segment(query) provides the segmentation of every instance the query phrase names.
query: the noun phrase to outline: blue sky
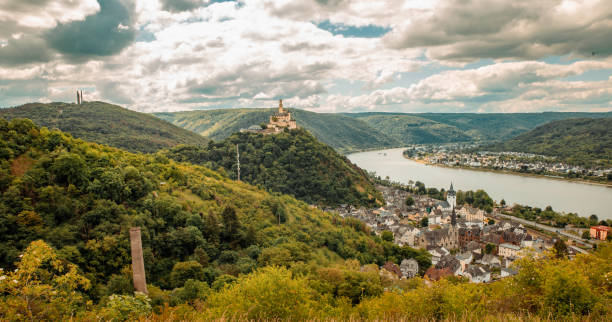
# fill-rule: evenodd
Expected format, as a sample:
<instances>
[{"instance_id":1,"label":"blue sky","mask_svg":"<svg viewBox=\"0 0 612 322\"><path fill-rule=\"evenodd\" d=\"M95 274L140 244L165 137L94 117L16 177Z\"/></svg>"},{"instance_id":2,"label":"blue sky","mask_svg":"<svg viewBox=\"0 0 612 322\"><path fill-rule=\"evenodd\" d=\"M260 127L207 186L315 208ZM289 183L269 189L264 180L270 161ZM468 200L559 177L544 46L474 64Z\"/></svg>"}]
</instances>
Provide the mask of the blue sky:
<instances>
[{"instance_id":1,"label":"blue sky","mask_svg":"<svg viewBox=\"0 0 612 322\"><path fill-rule=\"evenodd\" d=\"M74 91L82 88L86 100L102 100L145 112L222 108L271 107L282 97L288 106L322 112L393 111L398 112L524 112L555 111L612 111L612 35L607 27L612 23L612 5L606 0L551 0L546 2L485 0L250 0L228 1L191 0L7 0L0 3L0 108L36 101L74 101Z\"/></svg>"}]
</instances>

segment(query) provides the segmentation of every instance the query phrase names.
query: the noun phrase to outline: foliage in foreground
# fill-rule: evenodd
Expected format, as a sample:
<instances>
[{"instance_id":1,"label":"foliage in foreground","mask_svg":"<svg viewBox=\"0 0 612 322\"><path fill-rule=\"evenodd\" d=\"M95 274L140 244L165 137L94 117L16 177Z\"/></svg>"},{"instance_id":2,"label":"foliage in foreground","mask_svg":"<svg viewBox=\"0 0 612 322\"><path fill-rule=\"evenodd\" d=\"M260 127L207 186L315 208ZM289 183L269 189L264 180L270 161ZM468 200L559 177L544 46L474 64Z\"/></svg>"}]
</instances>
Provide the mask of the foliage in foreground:
<instances>
[{"instance_id":1,"label":"foliage in foreground","mask_svg":"<svg viewBox=\"0 0 612 322\"><path fill-rule=\"evenodd\" d=\"M606 320L612 312L612 243L603 244L595 253L578 255L572 260L562 258L540 259L524 258L515 263L520 270L516 276L486 284L475 284L453 277L436 282L431 282L418 278L399 280L380 273L377 266L361 266L353 260L327 267L311 264L298 264L290 268L269 266L241 276L215 291L204 285L191 285L188 297L174 307L167 300L173 296L171 292L152 287L149 296L111 295L97 305L82 302L82 290L88 285L86 279L70 270L63 275L55 273L57 266L44 265L46 258L54 262L57 257L52 249L42 242L33 242L17 266L28 267L32 274L12 273L0 279L0 319L20 320L33 319L65 319L72 315L78 320L131 320L144 317L154 320L180 320L201 321L217 319L259 319L302 320L308 319L361 320L540 320L587 319L593 321ZM36 258L42 250L44 255L42 262ZM61 293L66 299L59 299ZM57 292L58 296L48 296ZM29 299L20 294L28 294Z\"/></svg>"},{"instance_id":2,"label":"foliage in foreground","mask_svg":"<svg viewBox=\"0 0 612 322\"><path fill-rule=\"evenodd\" d=\"M75 264L79 274L87 279L90 286L79 289L84 301L103 302L110 294L123 295L132 294L129 227L141 226L147 281L152 284L152 292L170 292L168 302L181 303L207 292L204 287L218 290L238 277L265 266L293 267L298 263L326 265L347 259L355 259L361 264L393 262L398 263L405 258L416 258L425 269L431 262L426 252L398 246L372 235L364 223L321 211L286 195L274 195L245 183L233 181L221 174L205 167L175 162L160 154L150 155L136 154L75 139L60 131L36 127L30 120L16 119L9 122L0 118L0 266L8 271L19 269L15 264L31 242L40 240L57 250L57 259Z\"/></svg>"}]
</instances>

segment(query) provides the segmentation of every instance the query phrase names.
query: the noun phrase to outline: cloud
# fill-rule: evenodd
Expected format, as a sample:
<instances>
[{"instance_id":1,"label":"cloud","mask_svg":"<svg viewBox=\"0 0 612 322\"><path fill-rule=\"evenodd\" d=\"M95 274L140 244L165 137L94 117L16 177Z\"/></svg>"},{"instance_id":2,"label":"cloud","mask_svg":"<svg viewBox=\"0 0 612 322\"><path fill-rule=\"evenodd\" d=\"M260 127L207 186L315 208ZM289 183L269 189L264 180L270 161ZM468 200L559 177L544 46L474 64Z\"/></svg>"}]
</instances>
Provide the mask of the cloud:
<instances>
[{"instance_id":1,"label":"cloud","mask_svg":"<svg viewBox=\"0 0 612 322\"><path fill-rule=\"evenodd\" d=\"M118 0L98 0L100 7L100 11L93 15L88 16L85 20L61 24L46 33L49 44L52 48L65 55L70 59L74 59L80 61L102 56L107 56L114 55L120 52L134 41L135 35L135 31L132 25L132 19L130 9L126 5Z\"/></svg>"},{"instance_id":2,"label":"cloud","mask_svg":"<svg viewBox=\"0 0 612 322\"><path fill-rule=\"evenodd\" d=\"M37 36L30 35L26 35L18 38L10 37L5 46L0 47L0 65L7 66L14 66L32 63L36 63L47 62L53 59L54 53L48 49L45 41Z\"/></svg>"},{"instance_id":3,"label":"cloud","mask_svg":"<svg viewBox=\"0 0 612 322\"><path fill-rule=\"evenodd\" d=\"M0 38L8 36L18 31L21 32L30 31L38 29L46 29L54 27L59 23L67 23L71 21L83 20L86 16L94 13L99 10L99 6L96 0L4 0L0 5L0 32Z\"/></svg>"},{"instance_id":4,"label":"cloud","mask_svg":"<svg viewBox=\"0 0 612 322\"><path fill-rule=\"evenodd\" d=\"M532 1L478 0L442 0L434 10L413 18L395 27L385 38L386 44L393 48L427 48L427 55L433 59L466 62L486 58L536 59L552 55L561 55L572 54L588 57L593 55L608 56L612 54L612 43L609 32L612 25L612 7L607 0L572 1L566 0Z\"/></svg>"},{"instance_id":5,"label":"cloud","mask_svg":"<svg viewBox=\"0 0 612 322\"><path fill-rule=\"evenodd\" d=\"M202 6L209 2L206 0L161 0L163 10L174 12L189 11L201 6Z\"/></svg>"}]
</instances>

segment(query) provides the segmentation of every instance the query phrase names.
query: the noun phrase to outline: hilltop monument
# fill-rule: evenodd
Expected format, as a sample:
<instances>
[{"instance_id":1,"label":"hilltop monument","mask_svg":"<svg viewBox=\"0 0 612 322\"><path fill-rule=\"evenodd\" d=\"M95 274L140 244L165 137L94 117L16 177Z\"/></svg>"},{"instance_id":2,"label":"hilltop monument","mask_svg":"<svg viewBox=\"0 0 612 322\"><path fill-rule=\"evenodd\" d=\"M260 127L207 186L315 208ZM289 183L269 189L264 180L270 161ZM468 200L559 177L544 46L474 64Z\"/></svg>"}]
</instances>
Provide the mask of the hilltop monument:
<instances>
[{"instance_id":1,"label":"hilltop monument","mask_svg":"<svg viewBox=\"0 0 612 322\"><path fill-rule=\"evenodd\" d=\"M268 134L277 134L283 132L284 128L291 129L296 129L297 127L296 120L292 118L291 113L283 108L282 98L279 102L278 111L269 116L269 123L265 125L265 129L261 126L257 125L250 126L249 128L239 130L242 132L246 132Z\"/></svg>"},{"instance_id":2,"label":"hilltop monument","mask_svg":"<svg viewBox=\"0 0 612 322\"><path fill-rule=\"evenodd\" d=\"M279 100L278 112L271 114L269 122L267 126L268 129L273 129L278 132L285 128L292 129L296 129L297 127L296 122L291 116L290 112L284 110L282 100L283 99Z\"/></svg>"}]
</instances>

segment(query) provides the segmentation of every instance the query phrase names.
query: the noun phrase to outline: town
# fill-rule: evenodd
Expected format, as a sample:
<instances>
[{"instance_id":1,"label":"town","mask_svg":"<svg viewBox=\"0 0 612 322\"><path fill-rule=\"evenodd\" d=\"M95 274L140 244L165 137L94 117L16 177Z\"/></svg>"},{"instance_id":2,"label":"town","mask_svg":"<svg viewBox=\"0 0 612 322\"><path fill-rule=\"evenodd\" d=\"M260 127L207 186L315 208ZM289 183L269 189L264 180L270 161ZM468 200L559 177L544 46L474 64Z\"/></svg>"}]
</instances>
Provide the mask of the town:
<instances>
[{"instance_id":1,"label":"town","mask_svg":"<svg viewBox=\"0 0 612 322\"><path fill-rule=\"evenodd\" d=\"M550 177L577 178L593 179L599 181L612 181L612 169L592 168L568 164L553 157L521 152L492 152L488 151L466 152L474 149L478 145L454 144L444 144L442 145L417 145L410 147L404 152L405 156L418 162L435 165L504 171L532 174L543 175Z\"/></svg>"},{"instance_id":2,"label":"town","mask_svg":"<svg viewBox=\"0 0 612 322\"><path fill-rule=\"evenodd\" d=\"M411 247L425 249L431 254L432 264L425 272L425 276L431 280L436 280L451 275L464 277L475 283L488 282L516 274L516 270L513 266L514 261L524 256L543 257L551 250L564 252L564 256L572 257L576 254L586 252L571 241L565 242L558 236L551 237L521 224L504 218L498 208L489 214L480 209L456 205L456 194L452 182L445 201L433 199L425 195L416 195L401 189L380 185L376 187L383 193L386 204L378 209L357 208L343 204L334 211L344 218L354 218L363 222L374 232L384 238L392 238L393 242L401 246L406 245ZM388 263L383 267L388 270L401 272L404 278L414 277L419 271L418 263L412 259L404 259L396 270L393 263ZM601 239L602 235L609 232L609 226L607 230L591 229L591 237Z\"/></svg>"}]
</instances>

